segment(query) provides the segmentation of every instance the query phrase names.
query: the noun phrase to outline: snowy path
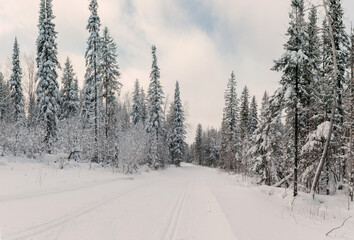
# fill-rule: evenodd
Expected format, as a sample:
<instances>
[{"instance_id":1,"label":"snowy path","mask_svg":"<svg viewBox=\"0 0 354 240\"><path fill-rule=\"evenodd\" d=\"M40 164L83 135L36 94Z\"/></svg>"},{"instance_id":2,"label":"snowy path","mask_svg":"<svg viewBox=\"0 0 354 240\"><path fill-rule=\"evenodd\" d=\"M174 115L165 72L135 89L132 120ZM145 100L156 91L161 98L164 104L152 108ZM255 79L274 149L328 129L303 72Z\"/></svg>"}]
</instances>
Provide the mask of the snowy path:
<instances>
[{"instance_id":1,"label":"snowy path","mask_svg":"<svg viewBox=\"0 0 354 240\"><path fill-rule=\"evenodd\" d=\"M4 195L0 195L0 227L3 239L7 240L24 239L41 239L49 240L53 239L74 240L80 239L105 240L115 239L128 240L177 240L198 239L245 240L268 239L274 240L299 239L325 239L323 232L328 228L314 227L309 227L305 224L296 224L295 219L282 206L281 202L267 200L267 195L253 189L240 186L235 183L233 178L216 170L184 164L180 169L172 168L161 172L136 176L132 178L116 175L109 178L92 180L75 184L52 188L30 193L16 193Z\"/></svg>"}]
</instances>

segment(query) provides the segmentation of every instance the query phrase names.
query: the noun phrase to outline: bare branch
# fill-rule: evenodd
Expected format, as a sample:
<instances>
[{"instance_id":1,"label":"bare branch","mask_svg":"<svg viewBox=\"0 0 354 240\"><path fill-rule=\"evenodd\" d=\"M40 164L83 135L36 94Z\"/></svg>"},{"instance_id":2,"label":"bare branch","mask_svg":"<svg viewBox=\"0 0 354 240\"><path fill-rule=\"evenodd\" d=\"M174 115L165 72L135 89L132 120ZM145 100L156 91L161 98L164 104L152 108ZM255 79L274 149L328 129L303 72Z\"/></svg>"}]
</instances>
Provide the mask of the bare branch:
<instances>
[{"instance_id":1,"label":"bare branch","mask_svg":"<svg viewBox=\"0 0 354 240\"><path fill-rule=\"evenodd\" d=\"M335 230L339 229L343 227L347 220L348 220L353 216L348 216L350 217L347 217L344 221L341 226L331 229L330 231L326 233L326 237L327 236L332 232Z\"/></svg>"}]
</instances>

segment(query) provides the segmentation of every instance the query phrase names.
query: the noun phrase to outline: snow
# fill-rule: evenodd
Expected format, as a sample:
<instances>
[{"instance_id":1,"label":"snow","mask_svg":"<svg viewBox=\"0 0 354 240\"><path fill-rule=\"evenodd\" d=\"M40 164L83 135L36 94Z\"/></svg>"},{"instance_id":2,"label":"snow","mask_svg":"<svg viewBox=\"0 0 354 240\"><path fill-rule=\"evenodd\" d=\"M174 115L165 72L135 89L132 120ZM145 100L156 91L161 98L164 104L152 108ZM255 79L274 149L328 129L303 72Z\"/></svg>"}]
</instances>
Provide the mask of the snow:
<instances>
[{"instance_id":1,"label":"snow","mask_svg":"<svg viewBox=\"0 0 354 240\"><path fill-rule=\"evenodd\" d=\"M346 198L341 194L334 196L321 196L313 201L309 195L302 193L293 201L291 191L279 188L252 185L243 181L240 176L230 175L214 169L185 164L180 168L171 167L165 170L146 172L133 175L123 175L94 164L91 171L88 164L69 163L62 169L50 159L44 163L7 157L0 159L0 230L2 239L8 240L21 239L63 239L68 240L87 239L122 239L126 240L185 239L260 240L258 239L284 240L309 239L313 240L326 239L354 239L354 219L349 219L342 228L333 232L330 237L324 236L329 230L342 224L343 220L354 212L346 210L347 204Z\"/></svg>"},{"instance_id":2,"label":"snow","mask_svg":"<svg viewBox=\"0 0 354 240\"><path fill-rule=\"evenodd\" d=\"M317 126L317 129L310 133L308 137L308 140L302 149L303 153L305 151L313 150L317 144L321 143L321 140L326 139L328 136L330 128L330 122L328 121L326 121Z\"/></svg>"}]
</instances>

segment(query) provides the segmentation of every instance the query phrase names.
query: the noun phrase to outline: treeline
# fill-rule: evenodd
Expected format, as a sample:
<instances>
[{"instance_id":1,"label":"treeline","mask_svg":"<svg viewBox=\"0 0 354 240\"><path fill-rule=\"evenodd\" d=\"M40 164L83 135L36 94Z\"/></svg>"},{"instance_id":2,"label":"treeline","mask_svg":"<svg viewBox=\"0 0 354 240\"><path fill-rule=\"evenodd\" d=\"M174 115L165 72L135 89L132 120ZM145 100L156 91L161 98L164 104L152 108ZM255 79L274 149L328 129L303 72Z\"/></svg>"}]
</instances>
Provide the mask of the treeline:
<instances>
[{"instance_id":1,"label":"treeline","mask_svg":"<svg viewBox=\"0 0 354 240\"><path fill-rule=\"evenodd\" d=\"M339 189L347 188L352 196L354 177L353 143L352 139L354 121L353 116L353 35L350 42L350 37L345 31L343 12L340 0L323 1L328 13L320 22L316 7L312 6L305 9L304 0L291 0L290 22L286 35L287 41L284 45L284 54L275 62L272 70L282 72L279 89L272 94L264 93L259 114L255 98L250 99L247 87L243 90L241 97L237 98L235 76L233 72L230 77L225 94L225 105L221 130L210 129L202 132L202 127L198 126L196 137L191 149L192 159L198 164L210 166L216 166L225 170L250 175L257 176L260 184L293 187L295 197L298 189L307 192L313 191L325 194L333 194ZM350 75L350 65L352 69Z\"/></svg>"},{"instance_id":2,"label":"treeline","mask_svg":"<svg viewBox=\"0 0 354 240\"><path fill-rule=\"evenodd\" d=\"M118 63L117 47L107 27L100 31L101 27L100 18L97 13L98 4L96 0L91 0L89 4L90 15L87 26L89 34L85 56L86 64L86 70L83 88L80 90L74 68L69 58L65 62L61 79L61 87L59 87L57 70L61 67L57 57L58 52L56 43L57 33L53 21L55 17L52 10L52 0L40 0L40 6L36 57L30 56L25 58L25 77L23 73L18 42L15 38L10 75L8 79L0 72L0 149L3 154L25 155L32 158L42 154L65 153L73 159L83 159L92 162L107 164L120 169L125 172L135 171L141 165L148 165L153 168L160 168L172 163L179 166L184 156L186 130L184 122L184 114L178 81L176 85L174 99L167 112L165 108L164 95L160 80L160 70L157 62L156 47L152 45L152 67L150 77L150 84L146 94L136 79L133 98L119 99L122 84L119 80L121 75ZM25 85L23 79L27 80Z\"/></svg>"}]
</instances>

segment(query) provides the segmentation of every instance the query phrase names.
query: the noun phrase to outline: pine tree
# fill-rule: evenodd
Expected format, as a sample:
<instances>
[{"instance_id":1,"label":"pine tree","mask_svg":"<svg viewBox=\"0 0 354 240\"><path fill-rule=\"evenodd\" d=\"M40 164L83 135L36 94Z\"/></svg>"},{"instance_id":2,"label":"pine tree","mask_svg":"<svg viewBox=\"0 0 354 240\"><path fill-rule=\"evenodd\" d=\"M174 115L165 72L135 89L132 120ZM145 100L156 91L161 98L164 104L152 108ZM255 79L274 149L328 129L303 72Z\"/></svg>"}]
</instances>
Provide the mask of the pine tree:
<instances>
[{"instance_id":1,"label":"pine tree","mask_svg":"<svg viewBox=\"0 0 354 240\"><path fill-rule=\"evenodd\" d=\"M140 81L136 80L133 95L133 100L131 116L132 116L132 120L133 124L137 124L142 121L141 110L141 104L140 87L139 82Z\"/></svg>"},{"instance_id":2,"label":"pine tree","mask_svg":"<svg viewBox=\"0 0 354 240\"><path fill-rule=\"evenodd\" d=\"M61 112L60 117L61 119L65 119L73 117L78 113L79 109L79 99L78 92L77 79L74 72L73 67L69 58L67 58L65 64L65 66L63 72L62 83L63 87L60 93Z\"/></svg>"},{"instance_id":3,"label":"pine tree","mask_svg":"<svg viewBox=\"0 0 354 240\"><path fill-rule=\"evenodd\" d=\"M98 119L99 115L98 110L99 100L99 90L101 87L101 77L98 70L100 63L100 53L101 39L99 35L100 27L101 25L99 16L97 15L97 11L98 5L96 0L91 0L89 5L89 9L91 13L88 21L87 30L89 31L90 35L87 42L87 49L85 54L86 62L86 69L84 86L82 90L83 97L82 110L82 116L85 128L90 127L93 120L94 128L94 142L95 144L92 159L95 163L99 160L98 151Z\"/></svg>"},{"instance_id":4,"label":"pine tree","mask_svg":"<svg viewBox=\"0 0 354 240\"><path fill-rule=\"evenodd\" d=\"M177 81L175 91L173 107L172 122L171 140L170 143L170 150L173 164L177 165L175 166L180 166L180 162L182 161L182 157L184 153L185 141L185 136L186 132L184 122L184 113L180 97L180 93L179 84Z\"/></svg>"},{"instance_id":5,"label":"pine tree","mask_svg":"<svg viewBox=\"0 0 354 240\"><path fill-rule=\"evenodd\" d=\"M162 107L163 105L163 92L162 87L160 83L160 70L157 64L156 47L152 45L152 58L153 56L152 70L150 76L150 81L148 93L148 110L146 124L146 129L148 133L150 133L152 139L151 154L150 159L151 157L151 163L154 168L160 167L162 163L162 159L159 158L158 153L158 149L159 139L163 133L163 125L164 115Z\"/></svg>"},{"instance_id":6,"label":"pine tree","mask_svg":"<svg viewBox=\"0 0 354 240\"><path fill-rule=\"evenodd\" d=\"M105 115L105 119L106 127L105 125L106 133L106 137L108 136L108 132L112 122L113 114L113 105L116 100L116 96L119 92L122 86L122 85L118 80L120 76L119 67L117 60L117 47L111 36L107 27L105 27L103 33L101 44L101 63L99 69L99 73L102 81L103 89L103 97L105 101L106 106L105 107L106 112Z\"/></svg>"},{"instance_id":7,"label":"pine tree","mask_svg":"<svg viewBox=\"0 0 354 240\"><path fill-rule=\"evenodd\" d=\"M255 96L253 96L250 106L249 119L249 131L250 135L252 135L257 127L258 123L258 108Z\"/></svg>"},{"instance_id":8,"label":"pine tree","mask_svg":"<svg viewBox=\"0 0 354 240\"><path fill-rule=\"evenodd\" d=\"M10 84L11 98L12 105L14 109L13 115L15 122L21 122L23 125L25 122L24 108L23 97L23 93L21 84L22 78L22 70L20 64L20 53L19 46L17 40L17 38L15 38L14 46L13 50L12 65L13 65L12 70L12 74L9 83Z\"/></svg>"},{"instance_id":9,"label":"pine tree","mask_svg":"<svg viewBox=\"0 0 354 240\"><path fill-rule=\"evenodd\" d=\"M38 68L36 80L38 82L36 91L39 120L44 122L46 133L44 141L45 142L48 154L52 152L52 147L53 141L55 141L57 137L57 123L59 88L57 80L58 75L56 69L60 67L57 56L57 45L55 41L57 36L57 32L55 32L55 24L53 23L54 17L52 9L52 0L41 0L40 7L40 14L38 27L39 29L39 35L37 41L37 64Z\"/></svg>"}]
</instances>

